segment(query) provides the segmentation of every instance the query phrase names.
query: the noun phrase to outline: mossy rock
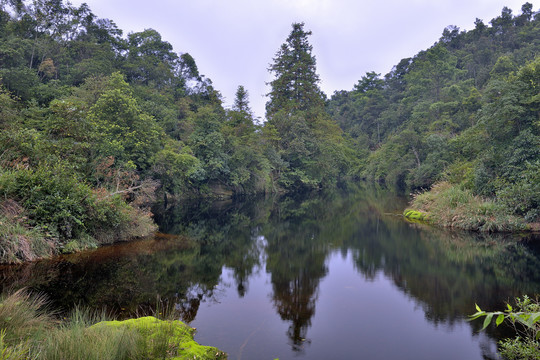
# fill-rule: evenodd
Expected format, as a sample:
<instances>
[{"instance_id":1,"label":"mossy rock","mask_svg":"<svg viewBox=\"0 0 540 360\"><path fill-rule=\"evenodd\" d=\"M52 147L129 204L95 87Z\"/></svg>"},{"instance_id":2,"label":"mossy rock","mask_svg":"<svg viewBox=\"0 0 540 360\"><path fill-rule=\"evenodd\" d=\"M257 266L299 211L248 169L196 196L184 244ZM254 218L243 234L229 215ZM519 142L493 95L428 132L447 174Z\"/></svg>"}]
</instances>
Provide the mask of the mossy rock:
<instances>
[{"instance_id":1,"label":"mossy rock","mask_svg":"<svg viewBox=\"0 0 540 360\"><path fill-rule=\"evenodd\" d=\"M227 359L227 354L214 347L200 345L194 341L193 337L195 329L178 320L170 321L160 320L154 317L149 316L135 319L131 319L123 321L104 321L91 326L90 329L97 330L103 327L109 327L123 329L135 330L142 336L143 342L141 348L145 359Z\"/></svg>"},{"instance_id":2,"label":"mossy rock","mask_svg":"<svg viewBox=\"0 0 540 360\"><path fill-rule=\"evenodd\" d=\"M406 209L403 214L405 218L414 220L427 221L428 215L428 214L419 211L408 209Z\"/></svg>"}]
</instances>

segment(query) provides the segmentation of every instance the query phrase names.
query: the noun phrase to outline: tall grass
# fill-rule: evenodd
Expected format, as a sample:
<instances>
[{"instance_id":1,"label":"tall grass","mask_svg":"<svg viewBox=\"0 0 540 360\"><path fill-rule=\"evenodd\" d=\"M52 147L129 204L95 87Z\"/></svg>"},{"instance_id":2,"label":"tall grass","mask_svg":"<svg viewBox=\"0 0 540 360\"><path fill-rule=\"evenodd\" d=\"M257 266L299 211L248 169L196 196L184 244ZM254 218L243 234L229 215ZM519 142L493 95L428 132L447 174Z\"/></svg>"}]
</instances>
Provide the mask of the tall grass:
<instances>
[{"instance_id":1,"label":"tall grass","mask_svg":"<svg viewBox=\"0 0 540 360\"><path fill-rule=\"evenodd\" d=\"M3 341L7 344L18 344L32 338L37 338L47 332L54 326L55 322L50 308L48 308L46 299L42 296L36 295L32 296L23 289L17 291L10 295L0 297L0 330L4 331Z\"/></svg>"},{"instance_id":2,"label":"tall grass","mask_svg":"<svg viewBox=\"0 0 540 360\"><path fill-rule=\"evenodd\" d=\"M163 359L181 357L208 359L226 359L226 354L213 347L200 346L193 341L193 329L177 320L160 320L154 317L146 317L122 321L107 321L111 318L105 312L97 313L77 307L68 315L62 319L47 306L47 302L43 296L33 296L22 289L9 295L0 297L0 360L39 359L50 360L107 360L140 359ZM156 308L156 313L161 317L173 317L174 308L162 302Z\"/></svg>"},{"instance_id":3,"label":"tall grass","mask_svg":"<svg viewBox=\"0 0 540 360\"><path fill-rule=\"evenodd\" d=\"M103 314L93 314L87 311L76 308L66 321L63 321L60 326L53 331L41 343L38 350L40 359L67 359L96 360L135 359L139 358L140 349L143 341L141 335L136 332L126 328L100 328L99 331L90 327L92 325L105 319Z\"/></svg>"},{"instance_id":4,"label":"tall grass","mask_svg":"<svg viewBox=\"0 0 540 360\"><path fill-rule=\"evenodd\" d=\"M461 188L459 185L454 185L447 182L441 182L434 185L430 191L418 194L413 198L412 207L420 211L428 213L430 221L438 225L457 228L467 230L490 232L498 232L524 230L526 229L525 223L516 217L509 214L506 207L492 200L486 199L476 196L468 189Z\"/></svg>"},{"instance_id":5,"label":"tall grass","mask_svg":"<svg viewBox=\"0 0 540 360\"><path fill-rule=\"evenodd\" d=\"M7 296L3 296L0 300L0 360L9 359L82 359L137 359L141 341L141 337L137 332L126 329L109 329L105 328L98 331L90 329L90 325L106 319L106 314L96 314L77 308L62 321L56 318L55 313L48 307L47 302L43 296L31 295L23 289Z\"/></svg>"},{"instance_id":6,"label":"tall grass","mask_svg":"<svg viewBox=\"0 0 540 360\"><path fill-rule=\"evenodd\" d=\"M39 229L27 227L12 217L4 216L0 214L0 263L17 263L23 261L31 261L38 258L51 256L54 252L54 246L52 242L47 239Z\"/></svg>"},{"instance_id":7,"label":"tall grass","mask_svg":"<svg viewBox=\"0 0 540 360\"><path fill-rule=\"evenodd\" d=\"M20 360L27 359L29 352L29 348L27 343L21 343L14 346L10 346L5 343L6 330L2 329L0 332L0 360Z\"/></svg>"}]
</instances>

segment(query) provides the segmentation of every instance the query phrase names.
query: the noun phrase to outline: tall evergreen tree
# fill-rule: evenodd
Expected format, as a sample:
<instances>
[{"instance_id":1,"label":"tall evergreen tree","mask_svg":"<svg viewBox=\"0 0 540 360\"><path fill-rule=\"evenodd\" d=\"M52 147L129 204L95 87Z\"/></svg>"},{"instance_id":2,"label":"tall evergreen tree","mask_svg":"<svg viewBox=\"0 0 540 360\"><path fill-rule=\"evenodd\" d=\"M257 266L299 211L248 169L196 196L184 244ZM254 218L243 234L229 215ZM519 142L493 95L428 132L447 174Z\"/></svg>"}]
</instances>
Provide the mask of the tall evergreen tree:
<instances>
[{"instance_id":1,"label":"tall evergreen tree","mask_svg":"<svg viewBox=\"0 0 540 360\"><path fill-rule=\"evenodd\" d=\"M316 72L316 61L312 53L312 47L308 41L309 31L304 31L304 23L294 23L290 35L277 53L269 70L276 78L270 83L271 87L270 98L266 105L268 123L265 124L266 134L274 134L271 136L275 154L269 155L273 168L272 178L283 188L301 190L319 188L335 184L347 171L349 166L341 130L325 111L325 96L319 87L319 77Z\"/></svg>"},{"instance_id":2,"label":"tall evergreen tree","mask_svg":"<svg viewBox=\"0 0 540 360\"><path fill-rule=\"evenodd\" d=\"M316 72L316 60L312 53L312 47L308 41L308 36L312 35L311 31L304 31L304 23L293 23L292 30L285 43L281 45L280 49L276 54L273 64L270 65L269 71L274 74L275 79L269 83L271 85L270 98L266 105L267 116L268 120L280 110L284 110L289 113L317 109L321 109L324 105L324 95L318 85L320 79Z\"/></svg>"},{"instance_id":3,"label":"tall evergreen tree","mask_svg":"<svg viewBox=\"0 0 540 360\"><path fill-rule=\"evenodd\" d=\"M244 86L240 85L237 89L235 96L235 100L233 106L233 110L240 112L252 113L249 107L249 98L247 90L245 90Z\"/></svg>"}]
</instances>

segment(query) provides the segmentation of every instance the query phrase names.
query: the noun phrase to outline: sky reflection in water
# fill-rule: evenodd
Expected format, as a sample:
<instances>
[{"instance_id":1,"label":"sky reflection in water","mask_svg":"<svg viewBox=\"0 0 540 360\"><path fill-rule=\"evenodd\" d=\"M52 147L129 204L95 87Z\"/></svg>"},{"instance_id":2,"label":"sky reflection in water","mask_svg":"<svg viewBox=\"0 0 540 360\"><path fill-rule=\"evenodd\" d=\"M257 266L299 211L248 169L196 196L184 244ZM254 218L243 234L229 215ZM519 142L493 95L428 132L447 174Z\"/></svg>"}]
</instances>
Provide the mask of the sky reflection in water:
<instances>
[{"instance_id":1,"label":"sky reflection in water","mask_svg":"<svg viewBox=\"0 0 540 360\"><path fill-rule=\"evenodd\" d=\"M26 286L49 295L57 307L67 308L77 303L96 308L106 307L123 317L153 310L158 296L162 302L173 304L179 316L199 330L195 339L204 344L216 346L229 353L231 359L284 359L302 357L307 359L350 358L379 359L469 359L495 358L495 339L503 335L501 329L478 333L481 324L465 322L466 316L474 311L474 302L487 309L495 309L512 297L540 292L539 256L537 251L513 238L494 238L444 231L408 223L398 216L405 205L404 200L389 192L371 189L346 193L320 194L295 198L272 198L233 202L185 204L155 215L163 231L180 236L168 236L110 247L42 262L0 269L3 288Z\"/></svg>"}]
</instances>

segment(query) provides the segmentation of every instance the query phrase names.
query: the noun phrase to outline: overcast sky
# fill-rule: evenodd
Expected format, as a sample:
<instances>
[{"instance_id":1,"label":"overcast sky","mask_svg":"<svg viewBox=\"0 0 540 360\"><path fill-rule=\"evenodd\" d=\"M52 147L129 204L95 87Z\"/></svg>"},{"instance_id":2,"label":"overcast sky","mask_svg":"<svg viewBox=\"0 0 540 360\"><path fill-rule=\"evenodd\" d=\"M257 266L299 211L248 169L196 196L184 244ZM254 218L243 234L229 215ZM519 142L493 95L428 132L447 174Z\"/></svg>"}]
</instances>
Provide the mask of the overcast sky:
<instances>
[{"instance_id":1,"label":"overcast sky","mask_svg":"<svg viewBox=\"0 0 540 360\"><path fill-rule=\"evenodd\" d=\"M321 78L321 88L330 97L335 90L351 90L354 84L368 71L375 71L384 75L403 58L411 57L434 44L440 37L444 28L449 25L457 25L462 30L472 30L476 18L482 19L486 25L495 17L499 16L504 5L510 7L515 15L521 13L521 7L527 0L156 0L152 1L134 0L74 0L74 6L86 2L98 17L112 19L125 34L151 28L157 30L165 41L171 43L177 53L188 52L194 57L201 73L212 80L216 89L223 95L226 108L232 104L237 86L242 84L249 92L251 106L257 116L262 118L264 114L265 95L268 91L265 83L272 79L267 69L275 54L290 32L292 22L305 22L305 30L311 30L313 34L310 39L317 62L317 71ZM538 11L538 0L528 1L533 4L533 10Z\"/></svg>"}]
</instances>

